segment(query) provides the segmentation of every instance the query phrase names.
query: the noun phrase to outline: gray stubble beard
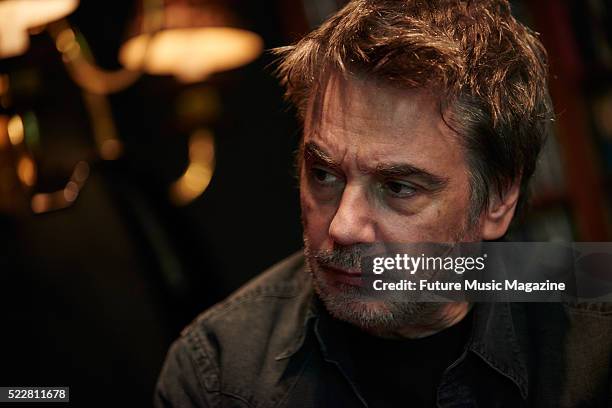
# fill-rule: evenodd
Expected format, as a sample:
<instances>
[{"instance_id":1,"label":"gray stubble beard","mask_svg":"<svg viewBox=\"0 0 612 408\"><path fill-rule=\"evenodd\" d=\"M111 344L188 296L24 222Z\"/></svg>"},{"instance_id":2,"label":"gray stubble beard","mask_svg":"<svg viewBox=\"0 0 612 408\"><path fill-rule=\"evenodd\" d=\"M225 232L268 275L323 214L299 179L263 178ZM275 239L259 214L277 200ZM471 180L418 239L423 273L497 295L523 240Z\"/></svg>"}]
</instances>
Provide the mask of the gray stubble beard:
<instances>
[{"instance_id":1,"label":"gray stubble beard","mask_svg":"<svg viewBox=\"0 0 612 408\"><path fill-rule=\"evenodd\" d=\"M339 258L338 253L334 251L313 254L309 247L307 239L305 239L305 261L306 269L312 278L314 289L316 293L325 306L330 315L337 319L341 320L367 331L386 337L394 337L393 333L397 332L406 327L428 327L438 324L440 319L439 312L443 304L430 302L419 302L402 299L395 300L385 299L375 300L370 296L366 295L361 288L345 284L339 284L334 292L327 281L318 272L317 258L324 257ZM394 294L398 298L402 293ZM353 265L343 265L348 268Z\"/></svg>"},{"instance_id":2,"label":"gray stubble beard","mask_svg":"<svg viewBox=\"0 0 612 408\"><path fill-rule=\"evenodd\" d=\"M444 315L443 310L448 303L422 302L402 299L403 291L391 295L400 298L396 300L374 300L364 294L361 288L345 284L338 285L337 293L333 293L328 283L321 276L321 272L317 273L319 259L331 262L339 266L349 269L360 266L363 247L359 245L340 250L312 252L307 238L304 236L305 265L307 272L311 275L315 292L333 317L353 325L363 330L382 337L404 337L401 332L412 331L426 335L447 327L452 317ZM467 224L453 235L452 242L460 242L474 239L474 229L469 229ZM410 337L422 337L420 334Z\"/></svg>"}]
</instances>

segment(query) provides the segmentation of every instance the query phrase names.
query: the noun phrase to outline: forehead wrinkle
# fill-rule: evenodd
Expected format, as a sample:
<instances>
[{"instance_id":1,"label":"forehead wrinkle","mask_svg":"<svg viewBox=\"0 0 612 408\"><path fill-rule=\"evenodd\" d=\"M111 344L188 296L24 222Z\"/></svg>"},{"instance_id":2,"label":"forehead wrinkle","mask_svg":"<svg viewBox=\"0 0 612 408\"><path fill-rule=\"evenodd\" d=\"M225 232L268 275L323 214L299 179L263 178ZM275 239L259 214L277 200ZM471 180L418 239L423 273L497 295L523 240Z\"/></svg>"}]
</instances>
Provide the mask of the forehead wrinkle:
<instances>
[{"instance_id":1,"label":"forehead wrinkle","mask_svg":"<svg viewBox=\"0 0 612 408\"><path fill-rule=\"evenodd\" d=\"M410 158L403 157L389 158L389 153L374 150L368 157L363 158L363 151L357 143L351 143L347 147L342 149L342 155L339 157L334 157L339 150L333 131L327 127L323 133L313 128L311 141L305 143L318 159L333 167L342 167L349 153L354 160L354 166L360 173L369 175L398 176L422 175L439 184L443 184L446 178L439 175L423 166L416 164L410 162ZM393 148L396 144L392 142L376 142L377 145L391 146ZM345 129L340 129L346 135Z\"/></svg>"},{"instance_id":2,"label":"forehead wrinkle","mask_svg":"<svg viewBox=\"0 0 612 408\"><path fill-rule=\"evenodd\" d=\"M318 123L312 123L326 133L334 134L339 133L356 144L363 137L371 138L378 144L396 147L412 143L428 137L433 133L440 142L447 144L455 142L448 137L448 128L442 120L435 103L426 93L413 90L394 90L362 82L341 87L329 86L327 90ZM416 103L414 98L402 98L407 92L416 97ZM394 95L390 98L382 96L385 92ZM423 110L424 105L429 105L430 109ZM331 92L336 89L340 89L338 93ZM364 134L364 129L369 132Z\"/></svg>"},{"instance_id":3,"label":"forehead wrinkle","mask_svg":"<svg viewBox=\"0 0 612 408\"><path fill-rule=\"evenodd\" d=\"M310 133L311 139L319 141L335 159L346 165L345 160L349 157L352 162L350 166L364 173L372 173L372 163L385 162L407 163L426 170L430 174L440 173L441 169L437 171L429 170L431 164L440 161L444 163L445 148L428 149L434 136L440 145L445 145L456 149L457 142L456 135L448 129L441 117L437 97L426 90L408 90L394 89L364 80L335 76L328 80L319 97L318 109L311 110ZM368 157L361 157L365 153Z\"/></svg>"}]
</instances>

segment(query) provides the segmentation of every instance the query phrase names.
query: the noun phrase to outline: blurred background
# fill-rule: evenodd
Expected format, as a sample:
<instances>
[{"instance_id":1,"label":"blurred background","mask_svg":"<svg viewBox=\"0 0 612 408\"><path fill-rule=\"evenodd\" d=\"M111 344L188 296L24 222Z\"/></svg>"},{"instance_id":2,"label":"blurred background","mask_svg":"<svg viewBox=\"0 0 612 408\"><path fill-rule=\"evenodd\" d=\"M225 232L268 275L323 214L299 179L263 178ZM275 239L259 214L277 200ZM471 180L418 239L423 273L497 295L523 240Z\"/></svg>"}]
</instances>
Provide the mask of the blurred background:
<instances>
[{"instance_id":1,"label":"blurred background","mask_svg":"<svg viewBox=\"0 0 612 408\"><path fill-rule=\"evenodd\" d=\"M300 131L293 109L282 100L282 90L272 75L274 57L266 50L294 42L344 4L339 0L127 0L0 0L0 308L1 312L0 385L70 386L72 405L93 407L115 405L118 398L133 406L149 406L155 380L169 344L199 312L225 297L248 279L301 247L298 196L292 162ZM609 241L612 233L612 6L605 0L513 1L515 15L539 33L551 56L551 90L558 115L555 133L546 146L533 186L533 208L511 233L514 239L540 241Z\"/></svg>"}]
</instances>

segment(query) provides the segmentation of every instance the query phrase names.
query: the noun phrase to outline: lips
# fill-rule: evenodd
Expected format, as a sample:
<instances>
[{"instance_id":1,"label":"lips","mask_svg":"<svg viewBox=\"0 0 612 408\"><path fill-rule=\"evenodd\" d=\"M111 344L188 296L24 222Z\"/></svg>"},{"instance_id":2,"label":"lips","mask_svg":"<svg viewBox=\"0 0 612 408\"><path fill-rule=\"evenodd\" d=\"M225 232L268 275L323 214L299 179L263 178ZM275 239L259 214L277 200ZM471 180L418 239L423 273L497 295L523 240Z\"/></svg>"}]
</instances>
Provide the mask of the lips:
<instances>
[{"instance_id":1,"label":"lips","mask_svg":"<svg viewBox=\"0 0 612 408\"><path fill-rule=\"evenodd\" d=\"M361 276L361 270L357 268L351 269L343 268L333 265L326 264L322 264L321 267L326 269L333 273L336 273L344 275L357 276Z\"/></svg>"},{"instance_id":2,"label":"lips","mask_svg":"<svg viewBox=\"0 0 612 408\"><path fill-rule=\"evenodd\" d=\"M321 270L325 272L325 274L329 276L329 278L340 283L348 284L354 286L362 286L363 284L361 271L357 269L347 269L339 268L335 266L327 265L320 265Z\"/></svg>"}]
</instances>

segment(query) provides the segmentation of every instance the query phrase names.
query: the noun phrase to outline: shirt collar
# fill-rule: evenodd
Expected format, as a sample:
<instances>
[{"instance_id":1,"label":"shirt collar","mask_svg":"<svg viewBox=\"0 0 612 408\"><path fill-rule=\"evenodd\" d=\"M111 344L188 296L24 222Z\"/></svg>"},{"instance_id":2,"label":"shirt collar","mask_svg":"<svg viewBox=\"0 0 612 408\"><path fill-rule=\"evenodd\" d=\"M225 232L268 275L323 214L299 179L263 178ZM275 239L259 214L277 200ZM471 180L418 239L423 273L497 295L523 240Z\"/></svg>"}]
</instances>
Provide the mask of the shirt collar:
<instances>
[{"instance_id":1,"label":"shirt collar","mask_svg":"<svg viewBox=\"0 0 612 408\"><path fill-rule=\"evenodd\" d=\"M473 313L473 323L471 335L468 341L467 348L482 359L487 365L513 382L517 387L523 399L527 399L528 389L528 371L526 365L526 357L520 346L519 332L515 329L511 307L510 303L479 303L474 306ZM327 319L332 319L320 308L324 307L316 295L312 297L310 317L315 319L315 327L322 319L324 324ZM327 349L335 344L320 333L315 333L322 351L326 354ZM300 339L300 348L304 339L304 335Z\"/></svg>"},{"instance_id":2,"label":"shirt collar","mask_svg":"<svg viewBox=\"0 0 612 408\"><path fill-rule=\"evenodd\" d=\"M469 349L485 361L490 367L511 380L519 388L522 398L527 399L528 389L528 371L526 365L526 357L520 345L520 333L514 323L511 303L480 303L475 305L474 325L472 331L472 336L468 345Z\"/></svg>"},{"instance_id":3,"label":"shirt collar","mask_svg":"<svg viewBox=\"0 0 612 408\"><path fill-rule=\"evenodd\" d=\"M278 361L292 357L303 345L308 334L310 323L318 318L318 312L316 303L319 299L313 292L310 276L303 270L301 275L311 284L302 286L302 293L299 294L300 302L305 308L305 312L299 314L301 317L293 321L282 322L288 325L296 325L286 332L294 334L286 339L285 347L283 347L281 352L274 359Z\"/></svg>"},{"instance_id":4,"label":"shirt collar","mask_svg":"<svg viewBox=\"0 0 612 408\"><path fill-rule=\"evenodd\" d=\"M528 371L526 365L526 357L520 345L522 340L518 336L523 332L515 324L510 303L477 303L473 309L474 318L471 336L467 348L477 355L488 365L493 369L509 379L517 386L523 398L527 399L528 389ZM303 279L298 296L302 305L305 309L305 313L299 313L300 318L295 321L285 323L295 325L294 329L287 331L293 334L287 338L286 345L276 357L276 360L282 360L291 357L302 347L309 332L324 313L324 305L314 293L310 275L303 270L298 275ZM327 346L324 339L319 335L315 335L322 350L326 350Z\"/></svg>"}]
</instances>

